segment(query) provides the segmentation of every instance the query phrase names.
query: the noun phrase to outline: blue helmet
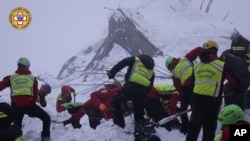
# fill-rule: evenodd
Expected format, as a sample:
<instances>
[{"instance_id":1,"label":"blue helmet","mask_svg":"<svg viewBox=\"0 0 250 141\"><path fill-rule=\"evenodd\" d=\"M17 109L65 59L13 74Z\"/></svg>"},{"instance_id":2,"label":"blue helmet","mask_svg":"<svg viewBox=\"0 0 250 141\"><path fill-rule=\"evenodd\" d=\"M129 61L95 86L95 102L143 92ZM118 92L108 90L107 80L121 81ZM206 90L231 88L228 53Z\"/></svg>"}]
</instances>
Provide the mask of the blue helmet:
<instances>
[{"instance_id":1,"label":"blue helmet","mask_svg":"<svg viewBox=\"0 0 250 141\"><path fill-rule=\"evenodd\" d=\"M46 89L47 93L50 93L51 91L51 86L48 84L43 84L45 85L41 85Z\"/></svg>"}]
</instances>

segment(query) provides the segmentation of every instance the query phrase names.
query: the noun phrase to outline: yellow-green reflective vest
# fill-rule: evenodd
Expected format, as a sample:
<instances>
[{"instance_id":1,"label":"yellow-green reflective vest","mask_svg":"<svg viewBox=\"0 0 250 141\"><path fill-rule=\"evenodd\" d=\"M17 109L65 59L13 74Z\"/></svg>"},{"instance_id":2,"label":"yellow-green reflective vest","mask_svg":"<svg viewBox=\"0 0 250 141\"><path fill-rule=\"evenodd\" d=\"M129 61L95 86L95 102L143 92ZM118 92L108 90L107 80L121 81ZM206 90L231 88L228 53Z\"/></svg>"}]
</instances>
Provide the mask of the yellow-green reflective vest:
<instances>
[{"instance_id":1,"label":"yellow-green reflective vest","mask_svg":"<svg viewBox=\"0 0 250 141\"><path fill-rule=\"evenodd\" d=\"M16 141L24 141L24 138L22 134L20 137L19 135L19 137L14 140Z\"/></svg>"},{"instance_id":2,"label":"yellow-green reflective vest","mask_svg":"<svg viewBox=\"0 0 250 141\"><path fill-rule=\"evenodd\" d=\"M129 81L139 84L143 86L148 87L150 84L150 80L154 73L155 72L151 69L146 68L142 62L140 61L139 57L135 57L135 62L132 68L131 73L129 79Z\"/></svg>"},{"instance_id":3,"label":"yellow-green reflective vest","mask_svg":"<svg viewBox=\"0 0 250 141\"><path fill-rule=\"evenodd\" d=\"M215 136L214 141L221 141L221 134L219 134Z\"/></svg>"},{"instance_id":4,"label":"yellow-green reflective vest","mask_svg":"<svg viewBox=\"0 0 250 141\"><path fill-rule=\"evenodd\" d=\"M193 67L192 61L191 63L186 57L182 57L184 58L181 58L179 62L174 69L172 73L174 75L172 76L180 80L180 81L183 86L185 82L191 75L192 77L193 70L192 66Z\"/></svg>"},{"instance_id":5,"label":"yellow-green reflective vest","mask_svg":"<svg viewBox=\"0 0 250 141\"><path fill-rule=\"evenodd\" d=\"M164 95L177 94L178 94L178 93L174 86L169 84L155 84L154 86L158 92L160 96L161 95L164 96ZM166 99L160 98L160 103L165 110L167 110L169 107L169 99Z\"/></svg>"},{"instance_id":6,"label":"yellow-green reflective vest","mask_svg":"<svg viewBox=\"0 0 250 141\"><path fill-rule=\"evenodd\" d=\"M174 86L169 84L155 84L154 86L160 95L163 95L177 93L178 95L178 93Z\"/></svg>"},{"instance_id":7,"label":"yellow-green reflective vest","mask_svg":"<svg viewBox=\"0 0 250 141\"><path fill-rule=\"evenodd\" d=\"M57 97L56 102L56 108L59 108L58 105L59 107L58 102L59 101L64 101L64 100L61 94L60 93Z\"/></svg>"},{"instance_id":8,"label":"yellow-green reflective vest","mask_svg":"<svg viewBox=\"0 0 250 141\"><path fill-rule=\"evenodd\" d=\"M194 67L194 74L195 80L194 93L196 94L210 96L214 97L218 97L221 88L221 84L223 72L224 62L223 62L219 60L215 60L209 63L201 63L203 62L197 63Z\"/></svg>"},{"instance_id":9,"label":"yellow-green reflective vest","mask_svg":"<svg viewBox=\"0 0 250 141\"><path fill-rule=\"evenodd\" d=\"M11 95L14 96L27 95L31 95L32 97L33 93L33 88L35 77L31 75L25 75L15 74L10 76L11 91Z\"/></svg>"}]
</instances>

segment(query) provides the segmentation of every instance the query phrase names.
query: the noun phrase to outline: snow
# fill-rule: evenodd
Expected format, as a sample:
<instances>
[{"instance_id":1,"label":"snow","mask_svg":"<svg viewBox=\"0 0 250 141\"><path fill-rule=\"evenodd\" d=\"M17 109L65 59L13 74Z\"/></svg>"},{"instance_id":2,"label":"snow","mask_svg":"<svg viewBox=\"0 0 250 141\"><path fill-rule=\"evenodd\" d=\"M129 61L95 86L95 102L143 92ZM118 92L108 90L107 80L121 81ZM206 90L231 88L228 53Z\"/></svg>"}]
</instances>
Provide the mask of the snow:
<instances>
[{"instance_id":1,"label":"snow","mask_svg":"<svg viewBox=\"0 0 250 141\"><path fill-rule=\"evenodd\" d=\"M34 20L29 27L23 31L16 31L10 26L4 29L6 37L0 32L0 37L7 40L2 40L5 51L1 53L1 67L3 71L0 76L4 77L7 74L14 71L17 58L25 55L32 60L31 71L34 70L34 74L40 74L39 77L50 84L53 88L51 94L46 97L48 106L43 109L50 115L52 119L63 120L70 117L68 112L57 113L55 107L57 95L60 93L60 86L63 84L68 84L72 86L77 90L78 94L76 98L76 102L83 102L87 100L91 92L101 87L105 83L111 82L104 73L91 75L87 78L81 78L83 72L75 72L61 80L54 79L65 61L72 56L76 56L82 60L89 61L90 56L80 56L81 52L85 50L87 46L91 45L100 41L107 36L108 19L113 11L102 8L105 7L114 9L121 7L138 23L138 27L144 34L152 42L163 51L164 56L155 57L156 67L159 76L168 74L164 65L165 58L168 56L180 57L188 51L196 46L200 46L206 41L211 39L217 41L220 47L219 53L230 46L230 41L220 38L219 35L229 35L235 26L234 21L222 21L220 17L216 17L214 11L209 15L201 11L196 7L200 2L197 0L193 0L194 6L189 4L189 0L185 2L176 0L141 0L119 1L116 0L108 1L95 0L95 1L60 2L60 3L45 1L41 2L30 2L24 1L6 2L5 14L12 10L16 6L23 6L29 9L33 15ZM113 124L112 120L104 121L94 130L89 127L86 114L81 120L82 129L75 129L70 125L65 126L55 123L51 123L51 141L133 141L133 135L124 133L125 131L133 132L133 120L132 116L126 117L126 128L122 129ZM40 134L42 126L42 122L38 119L25 116L23 122L23 133L26 141L35 141L40 140ZM176 130L169 132L162 128L157 128L157 135L164 141L184 141L186 137ZM109 68L119 60L130 55L116 44L114 48L110 53L111 59L106 57L103 61ZM10 40L19 36L25 36L30 38L27 44L22 46L28 46L18 49L15 48L16 43L12 43ZM4 101L10 103L9 94L9 90L5 90L0 93L0 101ZM171 79L156 79L156 83L161 82L171 83ZM62 27L57 19L63 19L64 24L69 24L69 26ZM54 15L49 17L49 22L45 22L45 16L50 14ZM32 53L20 53L24 50L30 50L32 45ZM6 58L7 52L11 52L15 54ZM16 41L22 43L23 37L19 37ZM240 31L247 30L242 26L238 27ZM250 37L250 33L243 32L246 37ZM4 59L11 58L7 65ZM55 12L47 14L46 9ZM217 133L221 132L218 125ZM44 40L47 35L50 39ZM242 6L248 4L241 2ZM247 110L245 115L250 115ZM59 17L54 20L57 14ZM79 19L85 17L83 21ZM39 81L39 86L43 83ZM31 55L33 53L37 58ZM7 50L7 46L11 46ZM77 64L82 62L78 61ZM37 35L32 34L33 32ZM51 56L53 57L46 59Z\"/></svg>"}]
</instances>

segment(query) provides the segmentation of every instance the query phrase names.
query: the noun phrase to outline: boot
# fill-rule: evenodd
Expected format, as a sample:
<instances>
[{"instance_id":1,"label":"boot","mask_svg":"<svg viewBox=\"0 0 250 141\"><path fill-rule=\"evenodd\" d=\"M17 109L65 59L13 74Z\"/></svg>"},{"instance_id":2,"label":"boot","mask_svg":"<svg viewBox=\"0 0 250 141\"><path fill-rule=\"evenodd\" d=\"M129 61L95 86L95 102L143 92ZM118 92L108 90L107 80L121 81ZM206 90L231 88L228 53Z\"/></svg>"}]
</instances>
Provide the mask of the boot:
<instances>
[{"instance_id":1,"label":"boot","mask_svg":"<svg viewBox=\"0 0 250 141\"><path fill-rule=\"evenodd\" d=\"M156 135L152 135L145 140L147 141L161 141L161 139Z\"/></svg>"},{"instance_id":2,"label":"boot","mask_svg":"<svg viewBox=\"0 0 250 141\"><path fill-rule=\"evenodd\" d=\"M143 132L145 135L150 134L156 133L153 123L149 120L151 119L144 119L140 121L138 121L136 122L135 127L139 132Z\"/></svg>"},{"instance_id":3,"label":"boot","mask_svg":"<svg viewBox=\"0 0 250 141\"><path fill-rule=\"evenodd\" d=\"M71 123L74 129L79 128L79 129L83 126L81 124L76 122L73 122Z\"/></svg>"},{"instance_id":4,"label":"boot","mask_svg":"<svg viewBox=\"0 0 250 141\"><path fill-rule=\"evenodd\" d=\"M144 141L145 139L145 134L144 133L139 131L136 129L135 130L134 134L135 138L135 141Z\"/></svg>"},{"instance_id":5,"label":"boot","mask_svg":"<svg viewBox=\"0 0 250 141\"><path fill-rule=\"evenodd\" d=\"M71 125L72 125L74 129L79 128L79 130L82 126L79 122L81 121L77 120L76 120L75 116L72 116L71 119Z\"/></svg>"},{"instance_id":6,"label":"boot","mask_svg":"<svg viewBox=\"0 0 250 141\"><path fill-rule=\"evenodd\" d=\"M66 126L66 125L71 123L72 119L71 117L70 119L63 121L63 125Z\"/></svg>"},{"instance_id":7,"label":"boot","mask_svg":"<svg viewBox=\"0 0 250 141\"><path fill-rule=\"evenodd\" d=\"M41 134L41 141L50 141L50 132L46 132L42 131Z\"/></svg>"},{"instance_id":8,"label":"boot","mask_svg":"<svg viewBox=\"0 0 250 141\"><path fill-rule=\"evenodd\" d=\"M153 134L157 133L156 132L156 131L153 124L150 120L151 119L144 119L140 121L137 121L135 124L135 141L143 141L147 138Z\"/></svg>"},{"instance_id":9,"label":"boot","mask_svg":"<svg viewBox=\"0 0 250 141\"><path fill-rule=\"evenodd\" d=\"M50 141L50 137L46 137L42 136L41 139L41 141Z\"/></svg>"}]
</instances>

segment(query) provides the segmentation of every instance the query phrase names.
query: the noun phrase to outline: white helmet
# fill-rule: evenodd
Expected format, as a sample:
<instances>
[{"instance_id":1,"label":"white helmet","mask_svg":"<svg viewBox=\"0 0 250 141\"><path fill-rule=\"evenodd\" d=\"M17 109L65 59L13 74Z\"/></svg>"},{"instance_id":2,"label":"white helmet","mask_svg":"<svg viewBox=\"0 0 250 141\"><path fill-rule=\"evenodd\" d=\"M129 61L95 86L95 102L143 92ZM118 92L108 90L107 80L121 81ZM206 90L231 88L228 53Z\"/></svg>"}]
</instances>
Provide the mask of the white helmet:
<instances>
[{"instance_id":1,"label":"white helmet","mask_svg":"<svg viewBox=\"0 0 250 141\"><path fill-rule=\"evenodd\" d=\"M230 39L233 40L237 39L240 35L240 34L238 30L234 28L234 30L231 34Z\"/></svg>"}]
</instances>

